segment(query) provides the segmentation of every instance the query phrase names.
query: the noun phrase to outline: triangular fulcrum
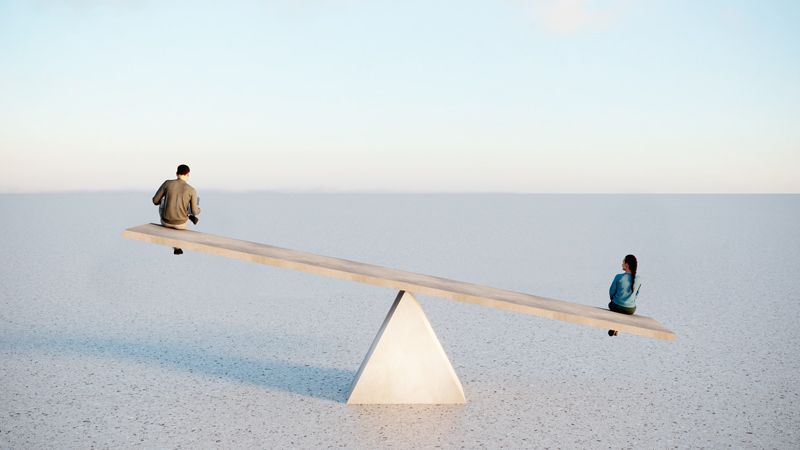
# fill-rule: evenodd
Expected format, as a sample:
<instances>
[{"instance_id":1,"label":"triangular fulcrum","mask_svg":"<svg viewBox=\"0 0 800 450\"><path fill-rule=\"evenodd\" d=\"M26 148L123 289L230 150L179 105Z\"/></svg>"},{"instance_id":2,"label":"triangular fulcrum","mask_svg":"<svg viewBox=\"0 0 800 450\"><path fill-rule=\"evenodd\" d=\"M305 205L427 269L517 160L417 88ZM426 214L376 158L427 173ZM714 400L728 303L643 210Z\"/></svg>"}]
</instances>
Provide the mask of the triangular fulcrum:
<instances>
[{"instance_id":1,"label":"triangular fulcrum","mask_svg":"<svg viewBox=\"0 0 800 450\"><path fill-rule=\"evenodd\" d=\"M457 404L466 403L461 383L420 305L410 292L400 291L371 346L353 382L347 404Z\"/></svg>"}]
</instances>

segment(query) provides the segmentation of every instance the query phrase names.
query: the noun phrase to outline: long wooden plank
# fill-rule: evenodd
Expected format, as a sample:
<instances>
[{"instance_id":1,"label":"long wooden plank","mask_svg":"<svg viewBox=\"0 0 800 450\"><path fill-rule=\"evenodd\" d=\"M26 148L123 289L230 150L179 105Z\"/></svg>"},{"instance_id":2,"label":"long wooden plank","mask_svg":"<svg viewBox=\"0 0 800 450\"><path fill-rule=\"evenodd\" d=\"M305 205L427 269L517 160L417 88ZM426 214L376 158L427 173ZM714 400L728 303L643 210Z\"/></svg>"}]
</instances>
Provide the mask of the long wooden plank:
<instances>
[{"instance_id":1,"label":"long wooden plank","mask_svg":"<svg viewBox=\"0 0 800 450\"><path fill-rule=\"evenodd\" d=\"M126 229L122 235L127 238L247 261L390 288L470 303L584 325L665 340L676 340L676 335L652 318L638 315L629 316L612 312L604 308L594 307L553 299L415 273L251 242L189 230L177 230L154 224L146 224Z\"/></svg>"}]
</instances>

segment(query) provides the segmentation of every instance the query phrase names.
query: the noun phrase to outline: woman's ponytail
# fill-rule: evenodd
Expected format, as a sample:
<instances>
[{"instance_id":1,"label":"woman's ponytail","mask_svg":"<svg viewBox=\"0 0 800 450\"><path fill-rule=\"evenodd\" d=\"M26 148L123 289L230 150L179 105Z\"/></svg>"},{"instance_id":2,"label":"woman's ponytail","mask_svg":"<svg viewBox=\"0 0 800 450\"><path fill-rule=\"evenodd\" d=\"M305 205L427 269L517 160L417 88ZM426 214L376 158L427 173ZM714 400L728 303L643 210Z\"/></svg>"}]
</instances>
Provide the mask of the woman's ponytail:
<instances>
[{"instance_id":1,"label":"woman's ponytail","mask_svg":"<svg viewBox=\"0 0 800 450\"><path fill-rule=\"evenodd\" d=\"M638 264L637 260L635 256L631 254L625 256L624 261L628 265L631 275L631 287L632 295L634 292L634 287L636 275Z\"/></svg>"}]
</instances>

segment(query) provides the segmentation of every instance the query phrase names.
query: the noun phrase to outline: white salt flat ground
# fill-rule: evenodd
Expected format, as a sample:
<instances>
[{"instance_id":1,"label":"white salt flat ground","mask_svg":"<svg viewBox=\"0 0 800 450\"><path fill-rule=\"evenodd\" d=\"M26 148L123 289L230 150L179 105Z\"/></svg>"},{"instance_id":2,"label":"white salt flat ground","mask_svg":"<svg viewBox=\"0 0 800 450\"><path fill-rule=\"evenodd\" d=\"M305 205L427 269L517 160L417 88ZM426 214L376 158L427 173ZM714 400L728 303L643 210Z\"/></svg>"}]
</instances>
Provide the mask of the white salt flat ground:
<instances>
[{"instance_id":1,"label":"white salt flat ground","mask_svg":"<svg viewBox=\"0 0 800 450\"><path fill-rule=\"evenodd\" d=\"M28 195L0 195L0 448L80 448L95 447L194 448L301 447L395 448L756 447L798 448L800 437L800 196L392 195L203 194L200 228L207 232L600 306L607 302L607 287L626 251L638 254L644 279L639 308L678 333L677 343L624 335L611 339L601 330L428 297L420 299L464 386L467 406L346 406L347 389L396 293L384 289L199 254L171 255L170 249L122 239L123 228L153 220L156 208L148 204L151 193Z\"/></svg>"}]
</instances>

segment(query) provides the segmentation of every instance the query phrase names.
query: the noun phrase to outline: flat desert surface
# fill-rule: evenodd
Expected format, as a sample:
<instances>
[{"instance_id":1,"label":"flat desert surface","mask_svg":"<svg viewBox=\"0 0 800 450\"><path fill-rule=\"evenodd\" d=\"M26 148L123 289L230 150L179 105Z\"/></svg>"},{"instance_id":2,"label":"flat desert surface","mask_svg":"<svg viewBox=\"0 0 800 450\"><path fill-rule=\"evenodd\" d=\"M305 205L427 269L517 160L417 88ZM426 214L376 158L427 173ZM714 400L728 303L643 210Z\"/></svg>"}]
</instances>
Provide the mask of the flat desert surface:
<instances>
[{"instance_id":1,"label":"flat desert surface","mask_svg":"<svg viewBox=\"0 0 800 450\"><path fill-rule=\"evenodd\" d=\"M508 195L205 193L199 185L202 210L198 231L601 307L608 303L608 287L626 252L638 255L643 282L638 313L654 318L679 335L675 343L622 334L611 339L604 330L421 295L417 296L464 386L467 404L452 406L348 406L346 400L350 385L397 292L382 288L190 252L174 257L172 249L121 238L123 229L157 220L157 208L150 203L152 193L0 194L0 448L526 448L798 448L800 436L800 195Z\"/></svg>"}]
</instances>

